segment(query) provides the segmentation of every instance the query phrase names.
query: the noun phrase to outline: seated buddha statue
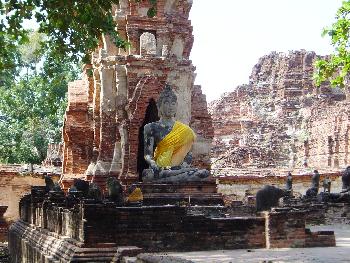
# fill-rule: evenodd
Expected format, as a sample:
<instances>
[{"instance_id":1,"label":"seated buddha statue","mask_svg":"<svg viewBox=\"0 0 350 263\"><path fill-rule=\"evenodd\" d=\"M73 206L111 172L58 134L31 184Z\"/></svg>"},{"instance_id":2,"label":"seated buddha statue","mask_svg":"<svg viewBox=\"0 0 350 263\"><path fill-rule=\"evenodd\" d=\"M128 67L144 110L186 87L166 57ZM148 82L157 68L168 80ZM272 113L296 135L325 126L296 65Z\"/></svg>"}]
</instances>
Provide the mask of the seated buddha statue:
<instances>
[{"instance_id":1,"label":"seated buddha statue","mask_svg":"<svg viewBox=\"0 0 350 263\"><path fill-rule=\"evenodd\" d=\"M177 111L177 97L168 84L161 93L157 103L158 113L161 120L147 124L144 128L144 157L150 168L143 171L143 182L153 181L160 182L175 182L198 181L208 180L209 175L209 171L204 169L197 169L190 166L192 160L191 149L196 137L194 131L187 125L175 120L175 115Z\"/></svg>"}]
</instances>

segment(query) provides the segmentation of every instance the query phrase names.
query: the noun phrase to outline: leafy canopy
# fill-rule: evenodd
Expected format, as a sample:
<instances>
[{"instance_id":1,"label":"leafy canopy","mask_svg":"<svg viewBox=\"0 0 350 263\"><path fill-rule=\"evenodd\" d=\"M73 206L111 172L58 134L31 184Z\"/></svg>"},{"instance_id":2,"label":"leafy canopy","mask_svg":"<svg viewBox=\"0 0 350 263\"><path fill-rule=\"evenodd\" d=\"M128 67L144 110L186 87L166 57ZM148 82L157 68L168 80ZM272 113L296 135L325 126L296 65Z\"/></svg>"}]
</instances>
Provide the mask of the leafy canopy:
<instances>
[{"instance_id":1,"label":"leafy canopy","mask_svg":"<svg viewBox=\"0 0 350 263\"><path fill-rule=\"evenodd\" d=\"M343 87L347 76L350 69L350 38L350 0L346 0L348 1L343 1L342 6L338 10L335 17L337 21L329 27L324 29L322 35L325 36L327 35L331 37L331 42L335 49L334 53L328 59L318 60L315 64L317 71L314 77L317 85L319 85L325 81L330 81L332 86L338 86Z\"/></svg>"},{"instance_id":2,"label":"leafy canopy","mask_svg":"<svg viewBox=\"0 0 350 263\"><path fill-rule=\"evenodd\" d=\"M18 63L13 71L14 75L9 74L1 77L3 81L0 84L0 162L11 163L39 163L43 161L46 156L47 144L61 142L61 128L63 124L63 117L66 106L66 95L68 82L78 77L79 70L75 63L71 61L69 57L59 60L51 56L51 51L42 48L40 44L45 38L45 36L36 32L30 32L28 39L28 43L16 47L13 51L14 56L18 58Z\"/></svg>"},{"instance_id":3,"label":"leafy canopy","mask_svg":"<svg viewBox=\"0 0 350 263\"><path fill-rule=\"evenodd\" d=\"M89 55L97 47L102 34L108 34L117 47L128 48L128 42L119 36L112 15L112 4L118 4L119 0L0 0L0 162L19 163L27 162L40 163L45 157L48 143L61 142L61 130L66 103L66 95L68 82L77 78L79 61L89 62ZM32 32L24 28L23 25L27 20L36 21L39 27L38 32ZM134 0L135 2L148 1L151 5L147 15L151 17L156 15L156 8L157 0Z\"/></svg>"},{"instance_id":4,"label":"leafy canopy","mask_svg":"<svg viewBox=\"0 0 350 263\"><path fill-rule=\"evenodd\" d=\"M112 13L112 4L119 4L119 0L95 0L91 1L83 0L1 0L0 5L0 48L0 73L5 69L14 68L15 61L11 56L13 49L16 44L22 44L28 41L28 31L23 26L23 22L27 20L35 20L39 26L39 32L45 34L48 38L43 42L46 47L52 49L52 55L61 58L68 56L76 61L83 58L84 62L88 62L90 53L97 47L102 34L108 34L117 47L124 48L128 47L128 42L120 37L116 29L116 25ZM151 18L156 15L156 6L157 0L148 0L152 7L148 10L148 14ZM145 0L133 0L139 2Z\"/></svg>"}]
</instances>

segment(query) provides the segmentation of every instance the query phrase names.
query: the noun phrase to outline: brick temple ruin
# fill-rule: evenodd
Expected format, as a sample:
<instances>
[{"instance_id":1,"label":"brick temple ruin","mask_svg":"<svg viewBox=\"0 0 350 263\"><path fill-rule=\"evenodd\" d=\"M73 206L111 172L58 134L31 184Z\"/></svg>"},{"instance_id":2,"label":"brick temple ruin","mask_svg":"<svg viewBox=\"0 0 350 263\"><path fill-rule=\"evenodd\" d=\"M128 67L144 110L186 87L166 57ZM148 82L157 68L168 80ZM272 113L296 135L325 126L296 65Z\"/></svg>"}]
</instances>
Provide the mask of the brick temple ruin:
<instances>
[{"instance_id":1,"label":"brick temple ruin","mask_svg":"<svg viewBox=\"0 0 350 263\"><path fill-rule=\"evenodd\" d=\"M245 170L250 170L250 174L265 168L275 174L280 170L293 170L297 171L306 167L315 168L325 171L336 171L350 163L348 151L349 153L349 96L348 89L331 88L328 83L324 83L320 87L316 87L313 81L314 68L313 63L319 57L313 52L303 51L293 51L287 54L274 52L261 58L254 67L248 84L239 86L232 92L224 94L220 99L211 103L209 107L213 118L214 131L213 162L212 169L219 175L234 175Z\"/></svg>"},{"instance_id":2,"label":"brick temple ruin","mask_svg":"<svg viewBox=\"0 0 350 263\"><path fill-rule=\"evenodd\" d=\"M71 183L72 179L79 177L84 177L103 186L106 177L110 175L116 176L126 183L136 182L140 180L140 174L146 166L143 156L143 125L158 120L157 109L155 103L166 82L173 87L178 99L178 105L177 119L193 128L198 137L193 153L195 166L206 168L210 167L209 153L213 135L213 129L210 116L207 110L207 103L200 86L194 86L195 68L189 59L193 42L192 27L188 18L191 5L190 1L182 1L159 1L157 8L158 12L157 16L153 18L147 18L148 3L144 1L140 3L134 3L126 1L120 1L120 5L113 10L120 34L131 43L131 47L126 51L115 48L106 35L98 49L93 55L92 64L86 66L85 77L81 80L70 83L68 93L68 106L65 117L64 132L64 157L62 182L66 189ZM92 72L91 77L86 71Z\"/></svg>"},{"instance_id":3,"label":"brick temple ruin","mask_svg":"<svg viewBox=\"0 0 350 263\"><path fill-rule=\"evenodd\" d=\"M63 130L64 146L50 146L51 153L45 163L52 165L59 163L58 155L63 154L61 184L65 192L49 191L43 186L33 186L19 203L20 219L9 228L9 247L13 262L116 262L148 252L265 248L323 247L336 245L333 231L310 231L306 225L339 222L348 224L350 217L349 202L327 203L314 198L309 200L292 198L281 207L257 213L254 204L254 191L264 184L284 185L286 171L316 166L325 170L320 176L332 178L334 189L340 190L338 169L348 164L348 131L347 92L332 89L326 84L318 88L312 83L313 61L318 57L314 52L298 51L287 54L273 53L263 57L253 69L249 84L243 85L208 106L200 86L194 85L195 68L189 58L193 42L192 27L188 18L191 4L188 0L157 0L157 16L153 18L146 17L150 2L120 0L119 5L113 6L114 18L118 25L118 32L132 44L128 50L117 49L108 37L104 36L98 49L93 53L91 64L84 67L84 77L69 84L68 103ZM143 158L143 126L158 119L156 101L166 82L172 85L178 98L177 119L189 125L198 136L193 150L194 166L209 169L218 177L212 181L169 184L142 183L140 175L146 164ZM131 183L143 192L143 204L135 206L120 206L107 199L97 201L78 194L72 197L66 193L75 179L80 178L98 184L106 193L106 179L111 176L118 178L126 189ZM295 178L294 192L304 192L310 183L310 173ZM0 216L0 234L8 232ZM223 195L237 194L228 204Z\"/></svg>"}]
</instances>

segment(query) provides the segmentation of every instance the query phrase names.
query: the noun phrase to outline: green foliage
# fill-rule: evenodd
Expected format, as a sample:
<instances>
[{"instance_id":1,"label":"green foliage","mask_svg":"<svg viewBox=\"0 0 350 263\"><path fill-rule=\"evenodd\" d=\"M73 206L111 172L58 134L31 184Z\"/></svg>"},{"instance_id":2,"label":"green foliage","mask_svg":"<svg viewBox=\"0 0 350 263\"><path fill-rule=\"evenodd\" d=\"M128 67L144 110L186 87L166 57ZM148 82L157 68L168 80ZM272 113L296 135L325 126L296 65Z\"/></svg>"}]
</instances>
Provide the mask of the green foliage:
<instances>
[{"instance_id":1,"label":"green foliage","mask_svg":"<svg viewBox=\"0 0 350 263\"><path fill-rule=\"evenodd\" d=\"M61 59L68 56L76 62L82 59L85 63L89 62L89 55L98 45L101 38L102 34L108 34L117 47L126 48L130 45L127 41L121 38L116 30L116 25L113 19L112 8L112 4L118 4L120 0L96 0L92 1L80 0L6 0L1 0L0 5L0 46L3 48L0 51L0 73L5 69L13 66L12 59L7 55L11 53L13 45L25 43L28 39L28 30L24 29L22 25L25 20L36 20L39 26L39 32L45 34L48 38L42 43L47 48L52 49L52 56ZM157 0L149 0L151 7L148 12L148 16L152 17L156 15L156 8ZM139 3L140 0L133 0Z\"/></svg>"},{"instance_id":2,"label":"green foliage","mask_svg":"<svg viewBox=\"0 0 350 263\"><path fill-rule=\"evenodd\" d=\"M17 75L18 73L18 66L20 63L20 53L16 46L11 40L11 38L0 30L0 87L4 86L9 86L13 81L13 76Z\"/></svg>"},{"instance_id":3,"label":"green foliage","mask_svg":"<svg viewBox=\"0 0 350 263\"><path fill-rule=\"evenodd\" d=\"M336 14L336 22L332 24L332 26L324 29L322 35L325 36L327 35L331 37L331 42L335 49L334 53L328 59L324 60L318 60L315 64L317 71L314 77L317 85L319 85L325 81L330 81L332 86L338 86L343 87L344 85L345 78L350 70L350 43L349 39L350 29L350 0L342 2L342 6L338 10Z\"/></svg>"},{"instance_id":4,"label":"green foliage","mask_svg":"<svg viewBox=\"0 0 350 263\"><path fill-rule=\"evenodd\" d=\"M0 158L0 162L18 163L23 162L40 162L45 158L47 143L52 142L60 142L64 111L66 106L66 94L68 82L77 78L78 70L76 65L81 61L89 62L89 55L99 44L102 34L108 34L117 46L124 49L128 47L129 43L120 37L117 31L112 12L112 4L118 4L120 0L96 0L92 1L80 0L0 0ZM23 28L23 23L29 20L36 21L39 27L38 32L34 32ZM148 16L152 17L157 14L157 0L148 0L150 7L148 11ZM145 0L133 0L138 3Z\"/></svg>"},{"instance_id":5,"label":"green foliage","mask_svg":"<svg viewBox=\"0 0 350 263\"><path fill-rule=\"evenodd\" d=\"M31 40L19 46L18 49L20 53L23 66L32 68L39 63L40 60L42 56L42 44L45 40L45 34L40 33L31 31L28 36L29 38Z\"/></svg>"},{"instance_id":6,"label":"green foliage","mask_svg":"<svg viewBox=\"0 0 350 263\"><path fill-rule=\"evenodd\" d=\"M149 0L149 1L151 5L151 6L148 11L147 14L148 17L152 17L156 16L157 12L157 0Z\"/></svg>"},{"instance_id":7,"label":"green foliage","mask_svg":"<svg viewBox=\"0 0 350 263\"><path fill-rule=\"evenodd\" d=\"M40 47L39 43L42 41L43 37L38 37L37 33L33 32L30 36L30 41L26 44L19 46L17 50L23 63L19 67L18 72L22 69L22 73L18 75L18 79L13 79L5 84L0 86L0 162L19 163L39 163L45 158L48 143L57 142L61 142L61 128L63 124L63 117L66 106L66 95L68 82L78 77L78 68L68 57L59 61L51 56L50 50L46 50L32 47ZM28 65L36 70L32 71L28 71Z\"/></svg>"},{"instance_id":8,"label":"green foliage","mask_svg":"<svg viewBox=\"0 0 350 263\"><path fill-rule=\"evenodd\" d=\"M89 53L97 47L100 38L103 33L109 34L117 46L124 48L127 46L127 42L120 38L115 28L115 24L112 17L112 4L117 4L119 0L101 0L91 1L75 0L71 1L53 0L28 0L26 1L12 0L10 1L2 1L1 8L1 15L6 17L2 19L0 27L14 39L22 42L26 40L28 31L22 28L22 24L25 19L35 19L39 25L39 32L47 34L48 38L45 44L52 50L54 55L60 58L68 55L77 61L83 56Z\"/></svg>"}]
</instances>

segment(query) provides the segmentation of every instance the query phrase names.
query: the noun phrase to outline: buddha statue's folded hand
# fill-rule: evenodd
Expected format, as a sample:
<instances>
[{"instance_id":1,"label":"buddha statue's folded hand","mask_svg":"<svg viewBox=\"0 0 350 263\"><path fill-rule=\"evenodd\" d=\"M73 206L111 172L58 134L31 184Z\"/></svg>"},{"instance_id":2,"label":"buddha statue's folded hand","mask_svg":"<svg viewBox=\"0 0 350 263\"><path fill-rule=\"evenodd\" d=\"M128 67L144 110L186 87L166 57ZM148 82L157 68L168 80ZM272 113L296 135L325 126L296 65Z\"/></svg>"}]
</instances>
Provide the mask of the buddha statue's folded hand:
<instances>
[{"instance_id":1,"label":"buddha statue's folded hand","mask_svg":"<svg viewBox=\"0 0 350 263\"><path fill-rule=\"evenodd\" d=\"M182 168L187 168L191 167L190 164L186 163L188 162L183 162L181 165Z\"/></svg>"},{"instance_id":2,"label":"buddha statue's folded hand","mask_svg":"<svg viewBox=\"0 0 350 263\"><path fill-rule=\"evenodd\" d=\"M153 170L154 174L159 174L160 170L160 168L156 163L156 162L152 160L150 163L150 168Z\"/></svg>"}]
</instances>

